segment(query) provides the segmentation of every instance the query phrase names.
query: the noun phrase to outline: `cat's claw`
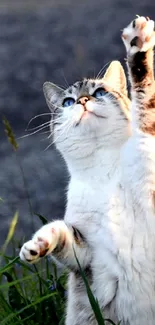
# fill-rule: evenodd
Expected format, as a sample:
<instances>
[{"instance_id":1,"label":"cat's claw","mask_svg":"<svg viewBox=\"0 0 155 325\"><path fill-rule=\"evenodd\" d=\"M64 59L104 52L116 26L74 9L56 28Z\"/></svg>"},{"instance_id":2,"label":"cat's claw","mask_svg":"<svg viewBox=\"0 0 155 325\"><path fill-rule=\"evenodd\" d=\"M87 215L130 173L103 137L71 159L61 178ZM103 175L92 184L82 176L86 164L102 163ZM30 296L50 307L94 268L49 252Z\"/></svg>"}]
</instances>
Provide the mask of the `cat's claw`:
<instances>
[{"instance_id":1,"label":"cat's claw","mask_svg":"<svg viewBox=\"0 0 155 325\"><path fill-rule=\"evenodd\" d=\"M50 253L56 247L57 243L57 236L53 227L44 226L34 235L33 239L25 243L22 247L19 255L21 260L26 261L30 263L34 263L36 262L42 257Z\"/></svg>"},{"instance_id":2,"label":"cat's claw","mask_svg":"<svg viewBox=\"0 0 155 325\"><path fill-rule=\"evenodd\" d=\"M132 55L138 52L145 52L151 49L155 46L155 33L154 29L155 25L154 21L149 19L148 17L144 18L146 17L141 16L132 21L126 28L124 28L122 35L122 39L125 45L128 55Z\"/></svg>"}]
</instances>

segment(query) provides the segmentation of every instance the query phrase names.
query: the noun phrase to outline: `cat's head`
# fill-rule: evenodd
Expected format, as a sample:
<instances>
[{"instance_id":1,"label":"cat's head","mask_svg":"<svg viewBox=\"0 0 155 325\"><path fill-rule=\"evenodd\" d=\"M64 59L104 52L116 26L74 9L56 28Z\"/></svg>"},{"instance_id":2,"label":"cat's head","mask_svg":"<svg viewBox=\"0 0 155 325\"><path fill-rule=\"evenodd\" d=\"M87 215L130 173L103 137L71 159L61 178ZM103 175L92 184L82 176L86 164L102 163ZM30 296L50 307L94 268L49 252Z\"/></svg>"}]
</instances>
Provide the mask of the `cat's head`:
<instances>
[{"instance_id":1,"label":"cat's head","mask_svg":"<svg viewBox=\"0 0 155 325\"><path fill-rule=\"evenodd\" d=\"M129 107L130 103L127 93L126 84L126 78L121 64L117 61L113 61L110 65L102 79L86 79L77 82L65 90L49 82L45 82L43 88L46 100L52 114L51 125L51 131L53 134L52 141L54 140L56 146L65 157L68 155L80 158L80 155L89 154L93 153L98 146L103 146L110 147L126 141L128 132Z\"/></svg>"}]
</instances>

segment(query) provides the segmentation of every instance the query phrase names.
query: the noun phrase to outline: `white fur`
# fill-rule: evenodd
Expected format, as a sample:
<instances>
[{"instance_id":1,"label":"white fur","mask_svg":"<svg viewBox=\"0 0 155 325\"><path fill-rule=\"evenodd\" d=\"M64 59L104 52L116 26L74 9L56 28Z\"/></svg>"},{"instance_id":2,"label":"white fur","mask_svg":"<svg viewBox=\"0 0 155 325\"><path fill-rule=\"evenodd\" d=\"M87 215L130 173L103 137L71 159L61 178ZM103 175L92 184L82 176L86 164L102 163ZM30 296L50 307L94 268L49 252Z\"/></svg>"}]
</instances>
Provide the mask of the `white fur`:
<instances>
[{"instance_id":1,"label":"white fur","mask_svg":"<svg viewBox=\"0 0 155 325\"><path fill-rule=\"evenodd\" d=\"M106 318L111 318L117 322L122 319L121 325L155 325L155 210L152 198L152 193L155 189L155 140L151 135L146 135L141 132L133 134L128 141L129 132L125 121L121 120L118 112L119 108L107 101L105 108L91 104L91 109L107 118L103 119L88 113L82 118L78 126L74 127L74 122L80 120L83 109L77 105L77 110L65 111L67 115L69 130L62 134L58 126L55 134L56 145L66 160L71 176L68 192L68 202L65 215L65 223L57 226L53 223L39 230L39 235L47 239L47 229L56 226L57 231L61 232L61 227L68 227L72 225L79 229L86 239L89 246L87 261L83 264L91 263L93 278L92 290L97 298ZM66 325L88 324L85 320L86 316L81 313L77 315L79 322L75 321L74 307L78 300L70 285L69 292L69 302ZM28 241L22 249L20 256L24 260L23 252L27 255L30 249ZM81 248L79 256L82 266L86 256L86 250ZM85 295L82 296L84 309L89 313L89 303ZM127 32L133 39L133 31L131 25ZM128 51L130 47L129 43L125 43ZM96 324L94 319L90 324ZM35 243L32 239L32 248ZM34 238L38 238L38 232ZM74 263L71 258L70 263ZM51 242L52 237L48 238Z\"/></svg>"}]
</instances>

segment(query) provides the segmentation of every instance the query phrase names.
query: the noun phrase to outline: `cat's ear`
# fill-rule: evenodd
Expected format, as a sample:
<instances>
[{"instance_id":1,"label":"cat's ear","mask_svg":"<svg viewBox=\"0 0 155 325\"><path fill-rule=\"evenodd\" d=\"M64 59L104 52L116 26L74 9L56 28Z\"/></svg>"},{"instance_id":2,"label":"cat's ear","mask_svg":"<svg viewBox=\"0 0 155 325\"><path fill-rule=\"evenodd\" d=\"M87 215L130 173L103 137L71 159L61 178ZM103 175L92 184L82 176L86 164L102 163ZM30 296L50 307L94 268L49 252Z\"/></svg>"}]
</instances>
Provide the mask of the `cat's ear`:
<instances>
[{"instance_id":1,"label":"cat's ear","mask_svg":"<svg viewBox=\"0 0 155 325\"><path fill-rule=\"evenodd\" d=\"M57 102L63 95L63 89L54 84L50 82L45 82L43 85L43 90L44 94L48 107L52 110L54 110L55 106Z\"/></svg>"},{"instance_id":2,"label":"cat's ear","mask_svg":"<svg viewBox=\"0 0 155 325\"><path fill-rule=\"evenodd\" d=\"M108 91L113 92L114 92L115 96L118 100L123 111L128 120L131 121L130 111L130 107L131 105L130 100L128 96L127 86L127 82L124 70L120 62L118 61L112 61L107 70L103 78L103 81L107 87ZM121 96L119 95L120 93L121 95Z\"/></svg>"},{"instance_id":3,"label":"cat's ear","mask_svg":"<svg viewBox=\"0 0 155 325\"><path fill-rule=\"evenodd\" d=\"M125 73L123 68L120 62L118 61L112 61L107 70L103 78L103 81L108 84L108 85L114 89L124 93L124 95L128 96L127 87L127 83Z\"/></svg>"}]
</instances>

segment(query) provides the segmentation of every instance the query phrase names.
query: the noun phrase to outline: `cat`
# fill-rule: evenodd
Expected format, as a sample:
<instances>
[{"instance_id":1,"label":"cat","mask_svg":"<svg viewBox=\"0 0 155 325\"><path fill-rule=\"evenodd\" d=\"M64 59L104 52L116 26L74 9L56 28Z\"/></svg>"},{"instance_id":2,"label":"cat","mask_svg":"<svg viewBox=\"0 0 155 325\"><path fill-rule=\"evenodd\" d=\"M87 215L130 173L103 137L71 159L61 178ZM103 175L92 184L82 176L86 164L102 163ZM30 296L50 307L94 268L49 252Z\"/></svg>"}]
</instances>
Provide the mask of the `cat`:
<instances>
[{"instance_id":1,"label":"cat","mask_svg":"<svg viewBox=\"0 0 155 325\"><path fill-rule=\"evenodd\" d=\"M31 263L37 261L40 257L51 253L60 261L70 268L69 293L66 321L66 325L97 325L78 272L77 265L72 247L74 246L79 262L88 275L93 293L97 298L105 318L109 318L124 325L155 325L155 140L154 136L155 132L155 88L153 70L153 49L155 42L154 22L144 17L138 17L123 30L122 38L126 47L129 76L131 83L131 112L125 84L125 78L121 69L113 69L114 73L108 71L102 80L86 80L77 83L65 91L50 83L45 83L44 88L45 97L50 108L54 105L57 118L51 121L51 129L54 134L56 146L65 159L71 176L68 192L68 199L64 221L55 221L41 228L30 241L24 244L20 253L20 258ZM89 83L89 93L87 88Z\"/></svg>"},{"instance_id":2,"label":"cat","mask_svg":"<svg viewBox=\"0 0 155 325\"><path fill-rule=\"evenodd\" d=\"M87 79L77 82L64 91L57 86L50 83L44 83L44 89L45 97L48 105L53 114L53 118L51 121L51 132L57 148L65 159L71 176L68 192L68 201L64 221L54 221L43 227L34 235L33 239L23 245L20 254L20 258L31 263L38 261L40 257L51 253L55 257L62 263L70 269L70 273L68 287L68 297L66 325L91 324L95 324L94 316L89 303L84 285L79 273L72 246L74 247L81 266L92 282L91 262L92 258L92 249L88 246L87 232L91 230L93 238L101 226L102 218L104 214L104 201L103 196L107 197L107 193L110 179L116 178L119 162L120 151L122 146L128 138L130 133L130 127L128 121L130 112L129 109L130 103L128 96L124 71L121 65L118 61L113 61L107 70L102 79L91 80ZM111 296L104 299L109 303Z\"/></svg>"}]
</instances>

